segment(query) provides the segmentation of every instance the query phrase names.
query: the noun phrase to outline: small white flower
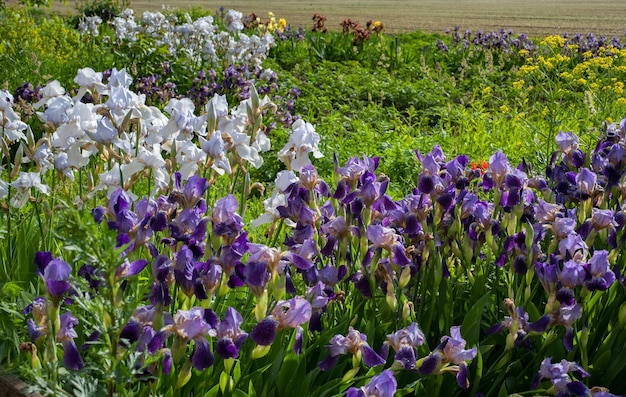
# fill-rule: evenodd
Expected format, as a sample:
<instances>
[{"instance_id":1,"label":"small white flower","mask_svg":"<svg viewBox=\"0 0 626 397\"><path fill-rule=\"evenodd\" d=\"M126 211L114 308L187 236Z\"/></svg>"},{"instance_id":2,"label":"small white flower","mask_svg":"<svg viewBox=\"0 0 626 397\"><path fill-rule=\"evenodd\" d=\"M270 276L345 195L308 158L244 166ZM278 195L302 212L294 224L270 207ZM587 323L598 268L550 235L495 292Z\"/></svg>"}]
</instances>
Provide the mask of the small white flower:
<instances>
[{"instance_id":1,"label":"small white flower","mask_svg":"<svg viewBox=\"0 0 626 397\"><path fill-rule=\"evenodd\" d=\"M6 90L2 89L4 90L0 90L0 111L4 111L10 108L12 108L14 99L11 93Z\"/></svg>"},{"instance_id":2,"label":"small white flower","mask_svg":"<svg viewBox=\"0 0 626 397\"><path fill-rule=\"evenodd\" d=\"M50 191L50 187L41 183L41 174L37 172L20 172L18 177L11 185L16 191L12 197L10 203L15 208L22 208L27 202L30 197L31 188L35 188L43 194L49 195Z\"/></svg>"},{"instance_id":3,"label":"small white flower","mask_svg":"<svg viewBox=\"0 0 626 397\"><path fill-rule=\"evenodd\" d=\"M32 106L36 109L40 108L44 105L48 104L48 102L52 99L65 95L66 91L60 84L59 80L53 80L43 87L40 92L43 97L35 104Z\"/></svg>"},{"instance_id":4,"label":"small white flower","mask_svg":"<svg viewBox=\"0 0 626 397\"><path fill-rule=\"evenodd\" d=\"M303 166L311 164L308 154L313 153L313 158L320 158L324 156L319 150L320 136L316 132L312 124L305 122L301 119L293 123L291 133L288 141L284 148L279 151L278 156L287 166L296 171L300 171Z\"/></svg>"}]
</instances>

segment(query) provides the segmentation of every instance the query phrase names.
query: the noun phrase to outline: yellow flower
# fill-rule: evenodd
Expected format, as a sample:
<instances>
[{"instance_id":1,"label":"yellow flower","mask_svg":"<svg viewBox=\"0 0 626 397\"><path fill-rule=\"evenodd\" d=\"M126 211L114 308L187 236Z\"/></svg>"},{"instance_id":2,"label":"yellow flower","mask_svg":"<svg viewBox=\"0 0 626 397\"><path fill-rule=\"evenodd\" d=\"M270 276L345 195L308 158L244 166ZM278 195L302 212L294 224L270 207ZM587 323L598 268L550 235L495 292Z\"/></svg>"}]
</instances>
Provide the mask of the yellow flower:
<instances>
[{"instance_id":1,"label":"yellow flower","mask_svg":"<svg viewBox=\"0 0 626 397\"><path fill-rule=\"evenodd\" d=\"M564 47L566 40L566 39L560 36L556 35L552 35L547 37L539 44L544 45L546 45L552 48L560 48Z\"/></svg>"},{"instance_id":2,"label":"yellow flower","mask_svg":"<svg viewBox=\"0 0 626 397\"><path fill-rule=\"evenodd\" d=\"M524 86L525 82L524 80L517 80L519 81L514 81L512 84L514 88L514 89L518 90L522 90Z\"/></svg>"},{"instance_id":3,"label":"yellow flower","mask_svg":"<svg viewBox=\"0 0 626 397\"><path fill-rule=\"evenodd\" d=\"M504 113L508 113L510 109L509 109L507 105L501 105L499 109L500 111Z\"/></svg>"},{"instance_id":4,"label":"yellow flower","mask_svg":"<svg viewBox=\"0 0 626 397\"><path fill-rule=\"evenodd\" d=\"M488 87L490 86L486 87L482 90L483 95L487 95L491 93L492 89L492 87Z\"/></svg>"},{"instance_id":5,"label":"yellow flower","mask_svg":"<svg viewBox=\"0 0 626 397\"><path fill-rule=\"evenodd\" d=\"M617 104L620 105L626 105L626 98L622 97L621 97L617 99Z\"/></svg>"}]
</instances>

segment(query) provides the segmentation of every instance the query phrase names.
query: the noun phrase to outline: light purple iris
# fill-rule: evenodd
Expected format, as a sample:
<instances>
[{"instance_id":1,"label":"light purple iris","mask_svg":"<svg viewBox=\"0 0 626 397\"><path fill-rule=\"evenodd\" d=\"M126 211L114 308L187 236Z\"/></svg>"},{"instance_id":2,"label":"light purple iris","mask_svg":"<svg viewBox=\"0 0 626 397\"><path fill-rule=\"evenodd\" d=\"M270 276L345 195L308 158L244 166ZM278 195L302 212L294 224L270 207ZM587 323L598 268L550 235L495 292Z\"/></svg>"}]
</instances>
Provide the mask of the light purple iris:
<instances>
[{"instance_id":1,"label":"light purple iris","mask_svg":"<svg viewBox=\"0 0 626 397\"><path fill-rule=\"evenodd\" d=\"M597 187L597 175L593 172L587 168L583 168L576 176L575 180L578 191L584 195L591 196L596 191Z\"/></svg>"},{"instance_id":2,"label":"light purple iris","mask_svg":"<svg viewBox=\"0 0 626 397\"><path fill-rule=\"evenodd\" d=\"M379 158L377 157L370 158L366 156L363 156L362 160L357 157L352 157L347 161L345 166L338 168L338 172L343 178L343 179L347 180L350 186L354 187L361 176L365 171L375 172L378 167L379 162Z\"/></svg>"},{"instance_id":3,"label":"light purple iris","mask_svg":"<svg viewBox=\"0 0 626 397\"><path fill-rule=\"evenodd\" d=\"M183 310L179 310L174 317L174 323L165 326L153 337L148 346L151 354L153 354L162 347L168 337L173 334L179 339L180 343L179 348L172 351L172 357L175 363L180 361L186 350L188 341L194 340L195 345L194 350L191 356L191 360L194 367L198 370L202 370L211 366L215 360L206 337L208 336L216 336L216 330L207 320L213 316L209 316L210 311L199 307L194 307L187 311Z\"/></svg>"},{"instance_id":4,"label":"light purple iris","mask_svg":"<svg viewBox=\"0 0 626 397\"><path fill-rule=\"evenodd\" d=\"M81 370L85 365L74 341L74 339L78 336L74 328L78 324L78 320L72 316L71 312L67 312L60 316L60 325L56 337L56 341L62 343L64 351L63 357L65 365L69 368L75 370Z\"/></svg>"},{"instance_id":5,"label":"light purple iris","mask_svg":"<svg viewBox=\"0 0 626 397\"><path fill-rule=\"evenodd\" d=\"M266 346L271 345L276 337L276 333L282 329L291 328L300 329L300 326L310 320L312 312L311 304L305 299L300 297L295 297L286 301L282 300L278 301L275 308L268 317L260 321L250 333L250 338L259 345ZM295 349L301 341L296 340Z\"/></svg>"},{"instance_id":6,"label":"light purple iris","mask_svg":"<svg viewBox=\"0 0 626 397\"><path fill-rule=\"evenodd\" d=\"M537 221L544 224L549 224L555 221L558 215L564 207L559 204L550 203L540 199L538 201L538 205L535 206L535 216Z\"/></svg>"},{"instance_id":7,"label":"light purple iris","mask_svg":"<svg viewBox=\"0 0 626 397\"><path fill-rule=\"evenodd\" d=\"M385 344L386 346L391 345L396 353L394 359L397 361L401 362L404 368L409 370L414 368L417 360L417 346L421 346L425 341L425 335L419 328L418 324L415 322L407 327L397 331L393 334L388 334Z\"/></svg>"},{"instance_id":8,"label":"light purple iris","mask_svg":"<svg viewBox=\"0 0 626 397\"><path fill-rule=\"evenodd\" d=\"M578 149L579 145L579 139L576 135L571 132L566 132L560 131L557 135L555 139L557 144L562 152L567 155L572 151Z\"/></svg>"},{"instance_id":9,"label":"light purple iris","mask_svg":"<svg viewBox=\"0 0 626 397\"><path fill-rule=\"evenodd\" d=\"M329 356L318 364L322 371L326 371L331 369L337 364L339 356L350 353L361 357L365 365L371 367L384 364L385 360L372 349L366 341L368 337L352 327L349 327L349 333L345 336L338 334L332 337L328 345L325 346L329 349Z\"/></svg>"},{"instance_id":10,"label":"light purple iris","mask_svg":"<svg viewBox=\"0 0 626 397\"><path fill-rule=\"evenodd\" d=\"M392 370L385 370L381 373L373 377L368 384L360 388L353 387L348 389L347 393L347 397L393 397L397 389L397 383Z\"/></svg>"},{"instance_id":11,"label":"light purple iris","mask_svg":"<svg viewBox=\"0 0 626 397\"><path fill-rule=\"evenodd\" d=\"M243 218L237 213L239 205L234 195L230 194L229 195L216 201L212 214L213 232L214 233L227 239L228 244L230 244L234 238L242 232L243 226Z\"/></svg>"},{"instance_id":12,"label":"light purple iris","mask_svg":"<svg viewBox=\"0 0 626 397\"><path fill-rule=\"evenodd\" d=\"M579 234L574 233L570 233L566 238L560 241L558 246L560 258L565 261L572 259L580 263L586 261L588 253L588 246Z\"/></svg>"},{"instance_id":13,"label":"light purple iris","mask_svg":"<svg viewBox=\"0 0 626 397\"><path fill-rule=\"evenodd\" d=\"M396 233L394 229L385 227L381 225L369 225L366 232L368 240L372 243L370 248L380 248L384 249L390 253L394 263L400 266L406 265L410 263L410 261L405 253L404 246L401 241L400 236Z\"/></svg>"},{"instance_id":14,"label":"light purple iris","mask_svg":"<svg viewBox=\"0 0 626 397\"><path fill-rule=\"evenodd\" d=\"M590 375L578 364L564 359L559 362L552 364L552 357L548 357L542 361L539 372L533 381L533 388L538 388L542 379L549 379L552 384L561 396L577 395L588 395L588 390L586 386L580 382L573 381L569 374L576 372L582 377L586 377Z\"/></svg>"},{"instance_id":15,"label":"light purple iris","mask_svg":"<svg viewBox=\"0 0 626 397\"><path fill-rule=\"evenodd\" d=\"M500 186L504 181L505 177L511 172L511 167L507 157L502 151L498 151L498 152L491 156L489 160L489 165L486 174L488 174L495 183L496 186Z\"/></svg>"},{"instance_id":16,"label":"light purple iris","mask_svg":"<svg viewBox=\"0 0 626 397\"><path fill-rule=\"evenodd\" d=\"M585 286L591 291L598 290L603 291L609 288L616 278L615 273L611 270L608 255L608 251L604 250L596 250L593 254L591 259L586 267L588 275L585 280Z\"/></svg>"},{"instance_id":17,"label":"light purple iris","mask_svg":"<svg viewBox=\"0 0 626 397\"><path fill-rule=\"evenodd\" d=\"M573 351L573 340L574 338L573 325L575 321L582 317L582 306L576 302L572 304L562 304L557 311L552 314L553 317L551 325L563 325L566 330L563 341L564 347L569 351Z\"/></svg>"},{"instance_id":18,"label":"light purple iris","mask_svg":"<svg viewBox=\"0 0 626 397\"><path fill-rule=\"evenodd\" d=\"M243 321L241 314L231 307L228 307L223 320L219 324L217 328L217 333L218 341L216 347L216 353L224 359L233 358L237 358L242 344L247 339L248 335L246 332L242 331L240 327Z\"/></svg>"},{"instance_id":19,"label":"light purple iris","mask_svg":"<svg viewBox=\"0 0 626 397\"><path fill-rule=\"evenodd\" d=\"M591 222L595 230L601 230L607 228L614 228L618 226L618 224L615 220L615 214L613 210L609 209L604 210L593 207L592 210Z\"/></svg>"},{"instance_id":20,"label":"light purple iris","mask_svg":"<svg viewBox=\"0 0 626 397\"><path fill-rule=\"evenodd\" d=\"M563 286L573 290L576 286L582 285L585 278L585 270L582 264L573 260L567 260L563 265L563 267L558 276L559 280Z\"/></svg>"},{"instance_id":21,"label":"light purple iris","mask_svg":"<svg viewBox=\"0 0 626 397\"><path fill-rule=\"evenodd\" d=\"M553 220L552 227L553 232L557 240L561 240L565 238L570 234L574 233L576 226L576 220L572 218L558 217Z\"/></svg>"},{"instance_id":22,"label":"light purple iris","mask_svg":"<svg viewBox=\"0 0 626 397\"><path fill-rule=\"evenodd\" d=\"M439 345L423 362L421 366L418 370L424 375L435 374L439 374L443 372L450 372L456 375L457 384L462 388L469 388L469 382L467 378L467 366L466 361L470 361L477 356L477 348L473 348L468 350L465 350L466 342L462 337L460 333L460 326L454 326L450 328L450 336L443 336Z\"/></svg>"}]
</instances>

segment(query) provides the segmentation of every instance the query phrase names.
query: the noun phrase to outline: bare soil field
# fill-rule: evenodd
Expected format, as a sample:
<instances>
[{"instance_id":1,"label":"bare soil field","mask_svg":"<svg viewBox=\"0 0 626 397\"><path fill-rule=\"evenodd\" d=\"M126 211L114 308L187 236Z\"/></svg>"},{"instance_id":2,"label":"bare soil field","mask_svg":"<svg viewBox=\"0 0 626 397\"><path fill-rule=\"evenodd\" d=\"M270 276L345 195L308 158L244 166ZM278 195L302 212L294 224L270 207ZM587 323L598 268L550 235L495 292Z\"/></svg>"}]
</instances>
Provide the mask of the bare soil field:
<instances>
[{"instance_id":1,"label":"bare soil field","mask_svg":"<svg viewBox=\"0 0 626 397\"><path fill-rule=\"evenodd\" d=\"M393 33L420 30L433 33L443 33L446 28L457 26L463 29L490 31L502 29L511 29L516 33L525 33L533 37L545 36L550 34L577 33L624 37L626 28L626 3L622 0L427 0L321 0L317 1L297 0L244 0L216 1L170 0L164 3L157 1L131 1L131 7L140 13L146 10L156 11L162 8L162 4L182 8L199 6L215 10L221 7L236 9L247 15L253 12L264 18L270 10L279 18L284 18L293 26L301 26L308 28L312 25L311 18L314 13L323 14L327 19L327 27L338 30L340 22L347 18L364 23L370 19L382 21L387 32ZM55 0L54 10L66 13L75 12L76 1L69 1L64 5Z\"/></svg>"}]
</instances>

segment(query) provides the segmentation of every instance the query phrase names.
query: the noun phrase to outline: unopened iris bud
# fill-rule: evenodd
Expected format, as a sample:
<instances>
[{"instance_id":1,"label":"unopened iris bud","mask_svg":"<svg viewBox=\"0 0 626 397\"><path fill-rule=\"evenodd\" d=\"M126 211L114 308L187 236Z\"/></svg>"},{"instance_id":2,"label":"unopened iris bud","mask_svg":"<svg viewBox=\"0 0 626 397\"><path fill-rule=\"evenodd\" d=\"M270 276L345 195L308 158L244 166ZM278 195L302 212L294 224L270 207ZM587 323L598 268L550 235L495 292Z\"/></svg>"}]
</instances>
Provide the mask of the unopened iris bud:
<instances>
[{"instance_id":1,"label":"unopened iris bud","mask_svg":"<svg viewBox=\"0 0 626 397\"><path fill-rule=\"evenodd\" d=\"M342 379L342 382L345 383L349 382L351 380L356 376L360 369L360 367L357 367L350 370L346 373Z\"/></svg>"},{"instance_id":2,"label":"unopened iris bud","mask_svg":"<svg viewBox=\"0 0 626 397\"><path fill-rule=\"evenodd\" d=\"M267 355L271 349L271 345L257 345L253 350L251 356L252 359L256 359L261 358Z\"/></svg>"},{"instance_id":3,"label":"unopened iris bud","mask_svg":"<svg viewBox=\"0 0 626 397\"><path fill-rule=\"evenodd\" d=\"M185 354L187 349L187 344L183 342L180 338L178 338L178 337L174 339L171 350L172 352L172 356L174 363L178 364Z\"/></svg>"},{"instance_id":4,"label":"unopened iris bud","mask_svg":"<svg viewBox=\"0 0 626 397\"><path fill-rule=\"evenodd\" d=\"M256 306L255 307L255 316L258 322L265 318L267 309L268 299L268 294L267 290L264 290L262 294L258 297Z\"/></svg>"},{"instance_id":5,"label":"unopened iris bud","mask_svg":"<svg viewBox=\"0 0 626 397\"><path fill-rule=\"evenodd\" d=\"M404 303L402 311L402 318L404 321L408 321L410 319L414 318L414 307L412 302L408 301Z\"/></svg>"},{"instance_id":6,"label":"unopened iris bud","mask_svg":"<svg viewBox=\"0 0 626 397\"><path fill-rule=\"evenodd\" d=\"M619 326L623 328L626 324L626 302L623 302L619 309L618 316L618 320Z\"/></svg>"},{"instance_id":7,"label":"unopened iris bud","mask_svg":"<svg viewBox=\"0 0 626 397\"><path fill-rule=\"evenodd\" d=\"M386 297L386 302L389 307L392 311L396 311L397 309L398 304L397 303L397 299L394 293L393 288L389 287L388 286Z\"/></svg>"},{"instance_id":8,"label":"unopened iris bud","mask_svg":"<svg viewBox=\"0 0 626 397\"><path fill-rule=\"evenodd\" d=\"M408 266L404 266L401 271L400 278L398 282L398 287L401 289L405 288L408 284L411 278L411 268Z\"/></svg>"},{"instance_id":9,"label":"unopened iris bud","mask_svg":"<svg viewBox=\"0 0 626 397\"><path fill-rule=\"evenodd\" d=\"M187 384L191 377L191 362L190 360L186 362L185 363L179 373L176 384L176 388L181 388L186 384Z\"/></svg>"}]
</instances>

